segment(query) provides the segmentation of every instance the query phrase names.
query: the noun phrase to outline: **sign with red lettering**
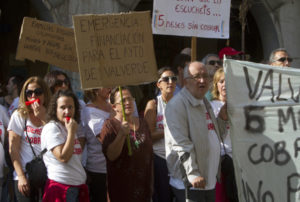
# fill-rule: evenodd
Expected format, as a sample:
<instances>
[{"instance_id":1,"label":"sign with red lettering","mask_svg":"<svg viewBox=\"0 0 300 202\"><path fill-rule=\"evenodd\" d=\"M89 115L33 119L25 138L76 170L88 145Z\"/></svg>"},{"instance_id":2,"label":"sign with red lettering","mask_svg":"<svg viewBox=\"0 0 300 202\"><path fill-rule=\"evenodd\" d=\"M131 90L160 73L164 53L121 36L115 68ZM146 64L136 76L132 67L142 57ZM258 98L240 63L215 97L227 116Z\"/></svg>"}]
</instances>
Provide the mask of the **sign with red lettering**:
<instances>
[{"instance_id":1,"label":"sign with red lettering","mask_svg":"<svg viewBox=\"0 0 300 202\"><path fill-rule=\"evenodd\" d=\"M230 7L232 1L228 0L154 0L153 13L152 23L153 33L158 34L169 35L186 36L208 38L221 38L225 39L229 38Z\"/></svg>"},{"instance_id":2,"label":"sign with red lettering","mask_svg":"<svg viewBox=\"0 0 300 202\"><path fill-rule=\"evenodd\" d=\"M300 197L300 138L299 134L300 130L300 70L296 68L285 68L234 60L225 60L224 65L225 69L226 91L229 121L230 125L230 136L232 144L233 157L235 169L235 173L240 202L261 201L299 202Z\"/></svg>"},{"instance_id":3,"label":"sign with red lettering","mask_svg":"<svg viewBox=\"0 0 300 202\"><path fill-rule=\"evenodd\" d=\"M78 66L76 52L74 35L74 31L72 28L68 28L52 23L42 21L32 18L28 17L24 17L19 39L18 47L17 50L16 59L21 60L28 59L32 61L39 60L74 72L78 72Z\"/></svg>"},{"instance_id":4,"label":"sign with red lettering","mask_svg":"<svg viewBox=\"0 0 300 202\"><path fill-rule=\"evenodd\" d=\"M82 89L86 89L97 88L103 86L132 85L137 85L143 83L151 82L157 79L157 67L154 53L153 38L151 27L151 23L150 12L134 12L128 13L102 15L87 15L73 16L75 32L75 37L79 66Z\"/></svg>"}]
</instances>

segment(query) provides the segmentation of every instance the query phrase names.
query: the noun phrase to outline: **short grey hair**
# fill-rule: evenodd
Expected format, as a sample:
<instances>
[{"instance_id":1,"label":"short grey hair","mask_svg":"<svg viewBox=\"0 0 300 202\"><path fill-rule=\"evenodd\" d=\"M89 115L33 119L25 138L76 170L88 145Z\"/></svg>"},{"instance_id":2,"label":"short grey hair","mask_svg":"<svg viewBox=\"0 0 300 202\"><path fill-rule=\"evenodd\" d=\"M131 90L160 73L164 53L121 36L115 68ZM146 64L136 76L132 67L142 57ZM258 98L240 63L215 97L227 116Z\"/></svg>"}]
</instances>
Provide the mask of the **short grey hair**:
<instances>
[{"instance_id":1,"label":"short grey hair","mask_svg":"<svg viewBox=\"0 0 300 202\"><path fill-rule=\"evenodd\" d=\"M186 79L190 77L191 75L189 69L190 65L194 63L195 62L199 62L199 63L203 64L203 65L207 72L208 72L208 70L206 66L206 65L201 62L197 61L196 61L192 62L188 64L184 67L183 76L184 79Z\"/></svg>"},{"instance_id":2,"label":"short grey hair","mask_svg":"<svg viewBox=\"0 0 300 202\"><path fill-rule=\"evenodd\" d=\"M269 63L275 62L275 59L274 58L276 53L279 52L284 52L289 55L286 49L284 48L280 48L273 50L270 55L269 59Z\"/></svg>"},{"instance_id":3,"label":"short grey hair","mask_svg":"<svg viewBox=\"0 0 300 202\"><path fill-rule=\"evenodd\" d=\"M206 65L207 65L208 59L210 57L215 57L219 58L220 57L216 54L212 54L211 53L207 54L204 58L203 56L202 63Z\"/></svg>"}]
</instances>

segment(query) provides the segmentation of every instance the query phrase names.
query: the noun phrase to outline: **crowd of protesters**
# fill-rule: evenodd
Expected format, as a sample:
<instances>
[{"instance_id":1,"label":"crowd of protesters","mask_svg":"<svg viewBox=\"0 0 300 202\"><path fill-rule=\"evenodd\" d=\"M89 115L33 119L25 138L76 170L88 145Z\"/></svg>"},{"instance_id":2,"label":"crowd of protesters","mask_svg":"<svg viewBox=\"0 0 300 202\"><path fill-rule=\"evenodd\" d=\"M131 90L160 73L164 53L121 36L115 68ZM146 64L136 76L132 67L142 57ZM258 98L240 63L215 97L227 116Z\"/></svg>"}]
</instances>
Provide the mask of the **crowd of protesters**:
<instances>
[{"instance_id":1,"label":"crowd of protesters","mask_svg":"<svg viewBox=\"0 0 300 202\"><path fill-rule=\"evenodd\" d=\"M7 93L0 100L0 201L31 202L41 201L53 202L73 201L114 202L183 202L187 200L198 202L238 202L238 196L235 180L227 113L225 76L222 64L223 57L234 59L241 59L242 52L226 46L217 54L207 54L202 61L191 61L190 49L185 49L175 57L170 67L163 67L158 70L158 75L156 95L147 102L145 109L137 110L135 99L128 87L114 88L102 87L85 91L85 101L77 99L72 90L71 82L66 73L58 70L48 72L44 79L35 76L25 79L16 75L9 78L6 88ZM41 187L35 187L31 184L26 171L25 165L44 150L43 160L47 170L47 182ZM273 51L270 55L269 64L275 66L290 67L292 60L285 49L280 48Z\"/></svg>"}]
</instances>

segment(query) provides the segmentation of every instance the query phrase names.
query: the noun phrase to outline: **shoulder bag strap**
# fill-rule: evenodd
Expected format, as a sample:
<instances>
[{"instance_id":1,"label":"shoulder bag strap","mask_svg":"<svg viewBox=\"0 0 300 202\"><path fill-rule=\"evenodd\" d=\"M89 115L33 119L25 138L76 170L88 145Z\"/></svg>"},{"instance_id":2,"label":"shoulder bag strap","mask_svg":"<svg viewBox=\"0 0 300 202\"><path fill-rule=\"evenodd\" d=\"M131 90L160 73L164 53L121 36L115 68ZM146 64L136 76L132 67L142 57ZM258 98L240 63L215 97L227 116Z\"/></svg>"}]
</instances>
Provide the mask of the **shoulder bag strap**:
<instances>
[{"instance_id":1,"label":"shoulder bag strap","mask_svg":"<svg viewBox=\"0 0 300 202\"><path fill-rule=\"evenodd\" d=\"M35 153L33 148L29 137L27 131L27 119L25 119L25 126L24 126L26 137L27 135L27 139L30 145L32 151L35 157L37 157L36 153Z\"/></svg>"},{"instance_id":2,"label":"shoulder bag strap","mask_svg":"<svg viewBox=\"0 0 300 202\"><path fill-rule=\"evenodd\" d=\"M208 112L210 116L214 126L216 132L218 136L222 143L222 144L225 154L227 154L224 144L224 142L221 134L220 133L219 126L217 122L216 118L213 112L213 110L211 106L206 98L203 98L203 99L206 109Z\"/></svg>"}]
</instances>

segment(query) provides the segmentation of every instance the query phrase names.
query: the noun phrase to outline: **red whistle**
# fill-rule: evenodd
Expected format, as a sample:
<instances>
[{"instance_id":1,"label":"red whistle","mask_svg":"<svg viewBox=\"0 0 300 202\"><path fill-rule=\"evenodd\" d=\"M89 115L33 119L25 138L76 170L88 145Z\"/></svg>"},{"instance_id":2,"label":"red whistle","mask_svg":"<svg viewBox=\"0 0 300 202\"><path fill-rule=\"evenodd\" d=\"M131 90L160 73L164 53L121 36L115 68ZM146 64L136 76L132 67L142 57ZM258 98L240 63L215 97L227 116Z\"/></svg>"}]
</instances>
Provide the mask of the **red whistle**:
<instances>
[{"instance_id":1,"label":"red whistle","mask_svg":"<svg viewBox=\"0 0 300 202\"><path fill-rule=\"evenodd\" d=\"M68 123L70 121L70 117L68 116L65 117L65 118Z\"/></svg>"},{"instance_id":2,"label":"red whistle","mask_svg":"<svg viewBox=\"0 0 300 202\"><path fill-rule=\"evenodd\" d=\"M34 102L38 102L40 105L40 100L38 97L37 99L29 101L26 101L25 104L27 106L33 104Z\"/></svg>"}]
</instances>

